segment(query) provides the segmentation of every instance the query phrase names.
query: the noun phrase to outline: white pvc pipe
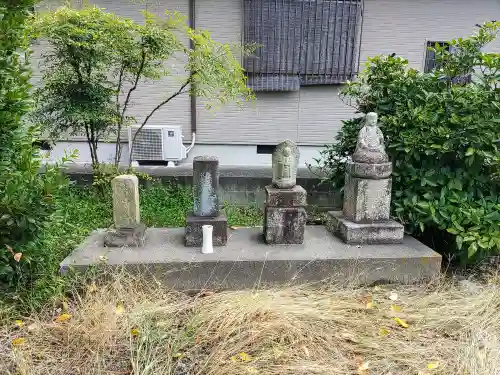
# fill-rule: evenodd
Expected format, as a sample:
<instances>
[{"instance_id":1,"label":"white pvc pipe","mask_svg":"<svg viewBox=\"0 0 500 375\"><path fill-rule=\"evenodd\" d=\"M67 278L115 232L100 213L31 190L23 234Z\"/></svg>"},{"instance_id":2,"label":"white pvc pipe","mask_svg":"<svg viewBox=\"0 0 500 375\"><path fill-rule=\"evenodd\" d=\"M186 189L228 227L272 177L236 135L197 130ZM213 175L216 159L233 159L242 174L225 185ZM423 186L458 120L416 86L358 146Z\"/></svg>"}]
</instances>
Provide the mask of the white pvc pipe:
<instances>
[{"instance_id":1,"label":"white pvc pipe","mask_svg":"<svg viewBox=\"0 0 500 375\"><path fill-rule=\"evenodd\" d=\"M193 147L194 147L196 138L196 133L192 133L192 140L191 145L187 147L186 151L186 155L190 152Z\"/></svg>"},{"instance_id":2,"label":"white pvc pipe","mask_svg":"<svg viewBox=\"0 0 500 375\"><path fill-rule=\"evenodd\" d=\"M211 225L204 225L202 226L203 236L202 253L205 254L209 254L213 253L213 239L212 241L213 233L213 226Z\"/></svg>"}]
</instances>

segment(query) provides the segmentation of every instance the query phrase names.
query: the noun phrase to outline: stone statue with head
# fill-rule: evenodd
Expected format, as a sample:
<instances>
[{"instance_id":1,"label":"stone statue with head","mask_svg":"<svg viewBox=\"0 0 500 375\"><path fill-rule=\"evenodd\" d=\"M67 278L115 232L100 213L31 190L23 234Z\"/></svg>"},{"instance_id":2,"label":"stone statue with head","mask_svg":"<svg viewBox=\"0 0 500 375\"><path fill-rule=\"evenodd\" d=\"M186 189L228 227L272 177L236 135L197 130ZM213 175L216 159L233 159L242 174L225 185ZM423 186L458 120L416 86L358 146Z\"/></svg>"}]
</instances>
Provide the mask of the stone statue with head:
<instances>
[{"instance_id":1,"label":"stone statue with head","mask_svg":"<svg viewBox=\"0 0 500 375\"><path fill-rule=\"evenodd\" d=\"M289 140L286 140L277 145L272 157L273 175L273 185L279 188L286 188L284 189L293 188L296 184L296 178L299 156L299 151L295 143Z\"/></svg>"},{"instance_id":2,"label":"stone statue with head","mask_svg":"<svg viewBox=\"0 0 500 375\"><path fill-rule=\"evenodd\" d=\"M356 149L352 157L353 162L372 164L379 164L388 162L388 157L385 150L383 133L377 125L378 115L374 112L369 112L365 118L365 124L359 133Z\"/></svg>"}]
</instances>

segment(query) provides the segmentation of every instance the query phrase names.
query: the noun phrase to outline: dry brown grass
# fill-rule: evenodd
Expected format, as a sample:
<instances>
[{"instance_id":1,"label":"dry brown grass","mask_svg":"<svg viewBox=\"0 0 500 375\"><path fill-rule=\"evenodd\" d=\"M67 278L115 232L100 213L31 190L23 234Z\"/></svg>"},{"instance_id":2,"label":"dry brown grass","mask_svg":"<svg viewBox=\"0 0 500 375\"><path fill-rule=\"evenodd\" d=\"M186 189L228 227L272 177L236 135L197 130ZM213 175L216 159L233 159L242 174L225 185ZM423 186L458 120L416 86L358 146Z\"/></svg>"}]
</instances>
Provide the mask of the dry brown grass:
<instances>
[{"instance_id":1,"label":"dry brown grass","mask_svg":"<svg viewBox=\"0 0 500 375\"><path fill-rule=\"evenodd\" d=\"M69 305L70 319L64 322L55 322L56 311L25 319L23 328L5 327L0 330L0 374L164 375L199 374L222 375L267 374L273 375L350 374L450 374L500 374L500 289L498 284L485 285L475 292L463 290L447 280L424 287L391 286L363 288L313 287L294 287L274 290L236 291L188 296L167 290L149 278L136 279L120 275L102 286L92 285ZM408 328L399 327L393 317L404 319L409 324ZM12 340L25 337L24 345L12 346ZM393 302L388 297L391 292L397 292L399 298ZM428 363L436 363L437 369L427 369ZM131 334L133 328L138 331L137 337ZM375 307L366 306L372 300Z\"/></svg>"}]
</instances>

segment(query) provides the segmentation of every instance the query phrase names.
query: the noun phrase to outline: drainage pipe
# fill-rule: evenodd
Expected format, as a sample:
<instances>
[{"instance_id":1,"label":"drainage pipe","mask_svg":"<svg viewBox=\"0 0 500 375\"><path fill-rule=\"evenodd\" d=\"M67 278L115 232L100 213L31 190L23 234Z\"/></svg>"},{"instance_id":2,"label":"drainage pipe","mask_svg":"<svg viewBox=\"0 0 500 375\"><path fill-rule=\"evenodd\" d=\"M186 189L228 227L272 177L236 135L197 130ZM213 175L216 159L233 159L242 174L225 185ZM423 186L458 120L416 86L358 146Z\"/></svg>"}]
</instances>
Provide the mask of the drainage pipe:
<instances>
[{"instance_id":1,"label":"drainage pipe","mask_svg":"<svg viewBox=\"0 0 500 375\"><path fill-rule=\"evenodd\" d=\"M186 150L187 154L194 146L196 137L197 125L197 101L195 95L190 95L190 105L191 125L191 129L192 137L191 144ZM195 9L196 5L195 0L189 0L189 15L188 13L189 21L189 27L194 30L196 26L195 20L196 14ZM193 40L190 39L190 48L194 50L194 45Z\"/></svg>"}]
</instances>

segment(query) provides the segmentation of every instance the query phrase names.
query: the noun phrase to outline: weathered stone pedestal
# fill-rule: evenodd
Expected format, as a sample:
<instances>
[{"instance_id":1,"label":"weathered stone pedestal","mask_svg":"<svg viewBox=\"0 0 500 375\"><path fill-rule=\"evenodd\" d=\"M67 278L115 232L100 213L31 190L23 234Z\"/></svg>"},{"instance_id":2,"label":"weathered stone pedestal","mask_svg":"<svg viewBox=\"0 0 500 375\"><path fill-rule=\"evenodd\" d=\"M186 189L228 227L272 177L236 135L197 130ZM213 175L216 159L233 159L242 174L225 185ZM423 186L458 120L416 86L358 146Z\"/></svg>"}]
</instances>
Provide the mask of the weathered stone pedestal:
<instances>
[{"instance_id":1,"label":"weathered stone pedestal","mask_svg":"<svg viewBox=\"0 0 500 375\"><path fill-rule=\"evenodd\" d=\"M220 212L218 196L219 180L219 162L216 157L208 156L200 156L193 159L193 183L194 209L192 214L188 215L185 231L185 245L189 247L201 247L203 243L203 232L202 227L205 225L213 225L213 246L224 246L227 242L227 219L225 215Z\"/></svg>"},{"instance_id":2,"label":"weathered stone pedestal","mask_svg":"<svg viewBox=\"0 0 500 375\"><path fill-rule=\"evenodd\" d=\"M205 225L213 225L213 246L224 246L227 242L227 231L228 227L227 222L227 217L224 215L220 215L213 217L202 217L191 214L187 218L185 233L185 244L189 247L201 247L203 242L203 232L202 227Z\"/></svg>"},{"instance_id":3,"label":"weathered stone pedestal","mask_svg":"<svg viewBox=\"0 0 500 375\"><path fill-rule=\"evenodd\" d=\"M307 219L306 206L307 193L301 186L297 185L292 188L286 189L280 189L271 185L265 187L266 193L266 200L264 222L264 238L267 244L302 244L304 241L304 232Z\"/></svg>"},{"instance_id":4,"label":"weathered stone pedestal","mask_svg":"<svg viewBox=\"0 0 500 375\"><path fill-rule=\"evenodd\" d=\"M138 179L135 175L122 175L116 177L112 180L113 202L113 214L115 229L107 232L104 238L104 246L109 247L140 247L144 245L145 239L146 226L140 222L139 192Z\"/></svg>"},{"instance_id":5,"label":"weathered stone pedestal","mask_svg":"<svg viewBox=\"0 0 500 375\"><path fill-rule=\"evenodd\" d=\"M336 211L328 212L326 226L328 230L336 234L345 242L349 244L384 244L403 243L404 226L390 219L390 210L392 179L390 177L392 169L392 163L370 164L360 163L349 161L346 166L346 180L344 192L344 200L343 211Z\"/></svg>"}]
</instances>

